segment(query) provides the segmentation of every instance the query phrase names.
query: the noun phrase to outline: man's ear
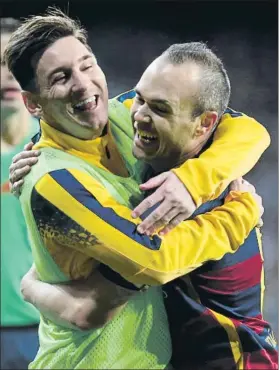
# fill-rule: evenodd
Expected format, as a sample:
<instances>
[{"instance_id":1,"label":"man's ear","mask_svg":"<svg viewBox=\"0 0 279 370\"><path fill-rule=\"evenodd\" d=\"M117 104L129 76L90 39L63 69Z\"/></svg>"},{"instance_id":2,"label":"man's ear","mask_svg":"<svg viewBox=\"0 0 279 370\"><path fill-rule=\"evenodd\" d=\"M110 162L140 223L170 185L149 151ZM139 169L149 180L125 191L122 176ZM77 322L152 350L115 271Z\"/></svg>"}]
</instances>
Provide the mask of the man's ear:
<instances>
[{"instance_id":1,"label":"man's ear","mask_svg":"<svg viewBox=\"0 0 279 370\"><path fill-rule=\"evenodd\" d=\"M42 113L42 108L40 104L38 102L34 94L31 93L26 91L22 91L22 95L24 103L26 107L30 114L36 117L41 117Z\"/></svg>"},{"instance_id":2,"label":"man's ear","mask_svg":"<svg viewBox=\"0 0 279 370\"><path fill-rule=\"evenodd\" d=\"M208 111L204 113L203 113L201 117L200 123L196 129L196 136L201 136L208 133L212 131L214 127L217 122L218 118L218 113L215 111Z\"/></svg>"}]
</instances>

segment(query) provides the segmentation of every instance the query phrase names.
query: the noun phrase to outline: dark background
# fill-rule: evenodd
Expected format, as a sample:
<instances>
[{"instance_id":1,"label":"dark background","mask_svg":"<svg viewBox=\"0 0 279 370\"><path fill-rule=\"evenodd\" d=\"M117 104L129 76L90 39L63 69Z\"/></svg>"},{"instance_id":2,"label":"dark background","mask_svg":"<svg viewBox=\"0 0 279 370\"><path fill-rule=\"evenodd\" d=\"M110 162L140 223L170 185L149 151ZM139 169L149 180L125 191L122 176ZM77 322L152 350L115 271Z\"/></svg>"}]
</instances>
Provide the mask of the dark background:
<instances>
[{"instance_id":1,"label":"dark background","mask_svg":"<svg viewBox=\"0 0 279 370\"><path fill-rule=\"evenodd\" d=\"M172 1L80 1L15 1L1 0L2 16L22 17L43 12L48 5L58 5L72 17L78 17L89 32L91 45L107 77L111 97L112 96L129 89L136 84L146 66L157 56L172 43L192 41L206 41L223 60L227 68L232 84L231 107L254 117L267 127L273 142L256 167L247 177L256 187L258 192L263 196L265 208L263 234L266 274L266 292L265 307L266 319L271 321L277 334L278 313L278 258L277 254L278 238L278 172L277 164L278 130L278 91L278 69L277 26L278 6L276 1L186 1L182 2Z\"/></svg>"}]
</instances>

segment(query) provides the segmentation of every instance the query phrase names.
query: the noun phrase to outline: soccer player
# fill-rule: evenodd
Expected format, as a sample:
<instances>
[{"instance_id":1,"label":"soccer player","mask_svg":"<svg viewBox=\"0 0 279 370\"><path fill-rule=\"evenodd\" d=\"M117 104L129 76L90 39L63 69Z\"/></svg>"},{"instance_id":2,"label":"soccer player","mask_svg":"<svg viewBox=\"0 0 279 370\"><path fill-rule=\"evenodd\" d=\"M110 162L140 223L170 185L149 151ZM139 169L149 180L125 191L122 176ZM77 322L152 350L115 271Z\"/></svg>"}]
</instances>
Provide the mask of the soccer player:
<instances>
[{"instance_id":1,"label":"soccer player","mask_svg":"<svg viewBox=\"0 0 279 370\"><path fill-rule=\"evenodd\" d=\"M37 146L43 150L39 163L25 180L21 201L29 227L34 249L36 267L42 280L53 282L86 277L96 266L96 259L111 267L132 283L154 285L168 281L187 272L211 259L221 258L225 253L237 249L255 225L258 214L249 203L252 199L250 195L234 193L227 197L224 205L207 215L201 215L193 220L184 222L164 238L154 237L150 239L135 230L139 221L131 218L129 208L141 198L136 185L142 172L147 170L132 158L130 151L131 130L126 107L116 99L110 102L110 126L105 115L107 93L104 78L82 35L71 21L64 17L36 17L26 22L20 33L16 34L6 52L6 57L13 72L24 88L27 108L34 113L42 115L42 136ZM55 332L62 334L54 323L45 319L40 351L32 366L40 367L74 366L78 368L91 367L103 367L140 368L151 367L162 368L167 365L170 350L159 290L151 288L129 299L116 318L99 330L84 334L64 329L62 337ZM189 96L184 96L185 104L181 106L183 94L176 103L195 127L185 153L181 153L182 145L172 154L184 154L180 160L198 154L209 138L220 112L212 110L206 114L192 115ZM158 133L137 129L141 146L148 145L148 154L155 150L154 144L159 144L159 124ZM22 75L18 66L24 61L32 60L33 55L38 55L34 71L29 63L29 76ZM193 60L188 77L193 85L201 71ZM48 19L51 26L57 31L46 39L39 37L40 45L35 38L45 32ZM156 156L151 155L148 161L156 171ZM142 125L152 123L150 113L142 121ZM105 346L107 352L104 357L99 350ZM53 332L52 342L45 340ZM114 159L118 159L117 168L113 167ZM178 118L177 123L182 127L184 122ZM214 239L215 249L209 247ZM194 248L196 241L199 245L199 250ZM20 56L17 49L20 43L21 49ZM26 48L22 53L23 40ZM151 140L158 141L149 145Z\"/></svg>"},{"instance_id":2,"label":"soccer player","mask_svg":"<svg viewBox=\"0 0 279 370\"><path fill-rule=\"evenodd\" d=\"M263 264L261 246L261 238L259 230L255 229L249 236L239 250L232 255L228 254L218 261L211 261L196 269L182 279L178 279L163 288L168 296L166 301L168 310L170 329L173 341L173 361L176 368L202 369L215 367L220 368L242 368L249 369L260 368L271 369L277 367L277 360L276 341L268 323L264 321L262 316L263 276ZM109 283L105 288L93 279L97 276L90 277L87 282L66 287L58 286L63 291L64 297L59 289L38 281L32 270L24 282L26 298L41 308L48 309L54 313L60 313L59 318L68 315L68 321L77 323L84 328L86 322L95 325L105 318L109 318L114 307L115 302L119 299L119 306L124 303L119 297L127 297L127 292L118 290L113 292ZM165 79L160 76L160 68L152 75L153 67L144 74L136 88L144 100L143 91L151 93L157 93L156 88L165 83ZM140 116L144 105L136 100L132 109L133 118L137 118L136 125L144 124L144 115ZM187 55L188 44L173 46L170 51L180 57ZM210 206L204 205L197 211L204 212L209 210L214 206L222 204L220 202ZM119 279L112 274L106 277L120 284ZM125 103L128 94L124 94L117 98ZM167 91L168 100L170 97L170 88L165 87L161 91ZM150 155L150 145L147 152L141 151L142 156ZM98 294L102 295L101 288L106 291L101 300ZM55 302L63 300L63 307ZM154 77L161 77L157 78L158 84L154 84ZM203 49L204 45L199 45L200 53ZM238 190L244 190L241 183ZM160 57L155 66L160 64ZM235 116L240 113L233 112ZM172 155L168 161L173 160ZM169 159L166 155L165 161Z\"/></svg>"},{"instance_id":3,"label":"soccer player","mask_svg":"<svg viewBox=\"0 0 279 370\"><path fill-rule=\"evenodd\" d=\"M29 141L30 135L34 135L37 129L37 121L30 116L24 105L19 85L3 62L3 52L11 34L19 25L18 21L12 18L1 18L1 369L27 369L28 363L33 360L38 349L38 334L39 312L32 306L23 300L20 291L20 282L24 274L28 271L32 264L32 255L27 235L27 231L21 208L9 191L9 166L14 155L20 151L23 145Z\"/></svg>"}]
</instances>

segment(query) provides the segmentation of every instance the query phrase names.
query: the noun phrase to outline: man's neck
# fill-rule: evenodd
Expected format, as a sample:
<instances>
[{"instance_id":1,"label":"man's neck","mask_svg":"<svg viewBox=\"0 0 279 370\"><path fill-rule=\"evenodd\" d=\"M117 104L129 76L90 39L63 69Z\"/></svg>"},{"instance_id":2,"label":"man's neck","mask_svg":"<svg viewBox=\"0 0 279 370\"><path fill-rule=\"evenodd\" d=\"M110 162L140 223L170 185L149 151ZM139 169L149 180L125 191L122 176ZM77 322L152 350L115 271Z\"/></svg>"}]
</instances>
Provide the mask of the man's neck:
<instances>
[{"instance_id":1,"label":"man's neck","mask_svg":"<svg viewBox=\"0 0 279 370\"><path fill-rule=\"evenodd\" d=\"M39 119L44 122L49 126L50 126L61 133L72 137L79 140L88 141L94 140L106 135L108 131L108 121L107 123L102 131L94 135L92 132L92 137L89 137L87 132L85 136L83 131L83 135L80 135L80 131L78 135L77 136L77 132L73 133L68 131L62 126L57 122L54 122L46 117L43 116Z\"/></svg>"},{"instance_id":2,"label":"man's neck","mask_svg":"<svg viewBox=\"0 0 279 370\"><path fill-rule=\"evenodd\" d=\"M188 160L194 158L199 155L210 139L212 132L210 134L206 136L206 138L195 146L192 150L185 153L183 153L179 155L171 155L167 158L161 159L163 158L160 158L156 159L156 158L149 162L155 174L159 174L163 172L168 171L174 168L176 168L180 166Z\"/></svg>"}]
</instances>

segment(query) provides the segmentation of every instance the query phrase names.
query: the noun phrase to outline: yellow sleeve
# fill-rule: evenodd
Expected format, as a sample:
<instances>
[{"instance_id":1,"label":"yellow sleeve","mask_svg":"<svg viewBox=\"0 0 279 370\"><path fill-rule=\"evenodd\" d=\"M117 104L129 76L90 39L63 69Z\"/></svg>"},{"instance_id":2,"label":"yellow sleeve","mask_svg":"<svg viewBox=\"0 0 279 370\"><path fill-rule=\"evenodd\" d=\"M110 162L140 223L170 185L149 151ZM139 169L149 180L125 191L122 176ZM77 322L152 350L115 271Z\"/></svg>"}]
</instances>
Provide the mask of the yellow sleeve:
<instances>
[{"instance_id":1,"label":"yellow sleeve","mask_svg":"<svg viewBox=\"0 0 279 370\"><path fill-rule=\"evenodd\" d=\"M73 248L107 265L132 283L154 285L163 284L193 270L208 260L214 260L222 258L226 253L236 251L256 224L259 216L259 209L252 196L248 193L235 193L227 199L224 205L207 214L200 215L194 219L184 222L166 236L161 238L157 234L151 238L138 233L136 228L140 220L134 220L131 216L131 210L115 201L105 188L88 174L74 169L65 169L52 172L44 176L36 185L33 190L31 204L34 217L41 235L47 230L50 237L57 238L63 233L64 246Z\"/></svg>"},{"instance_id":2,"label":"yellow sleeve","mask_svg":"<svg viewBox=\"0 0 279 370\"><path fill-rule=\"evenodd\" d=\"M270 137L266 129L262 125L252 118L230 110L231 113L225 113L215 132L211 146L206 150L197 158L188 160L178 168L172 170L185 185L197 206L199 206L209 200L217 198L227 187L229 183L239 177L243 176L251 170L257 162L263 153L270 144Z\"/></svg>"}]
</instances>

